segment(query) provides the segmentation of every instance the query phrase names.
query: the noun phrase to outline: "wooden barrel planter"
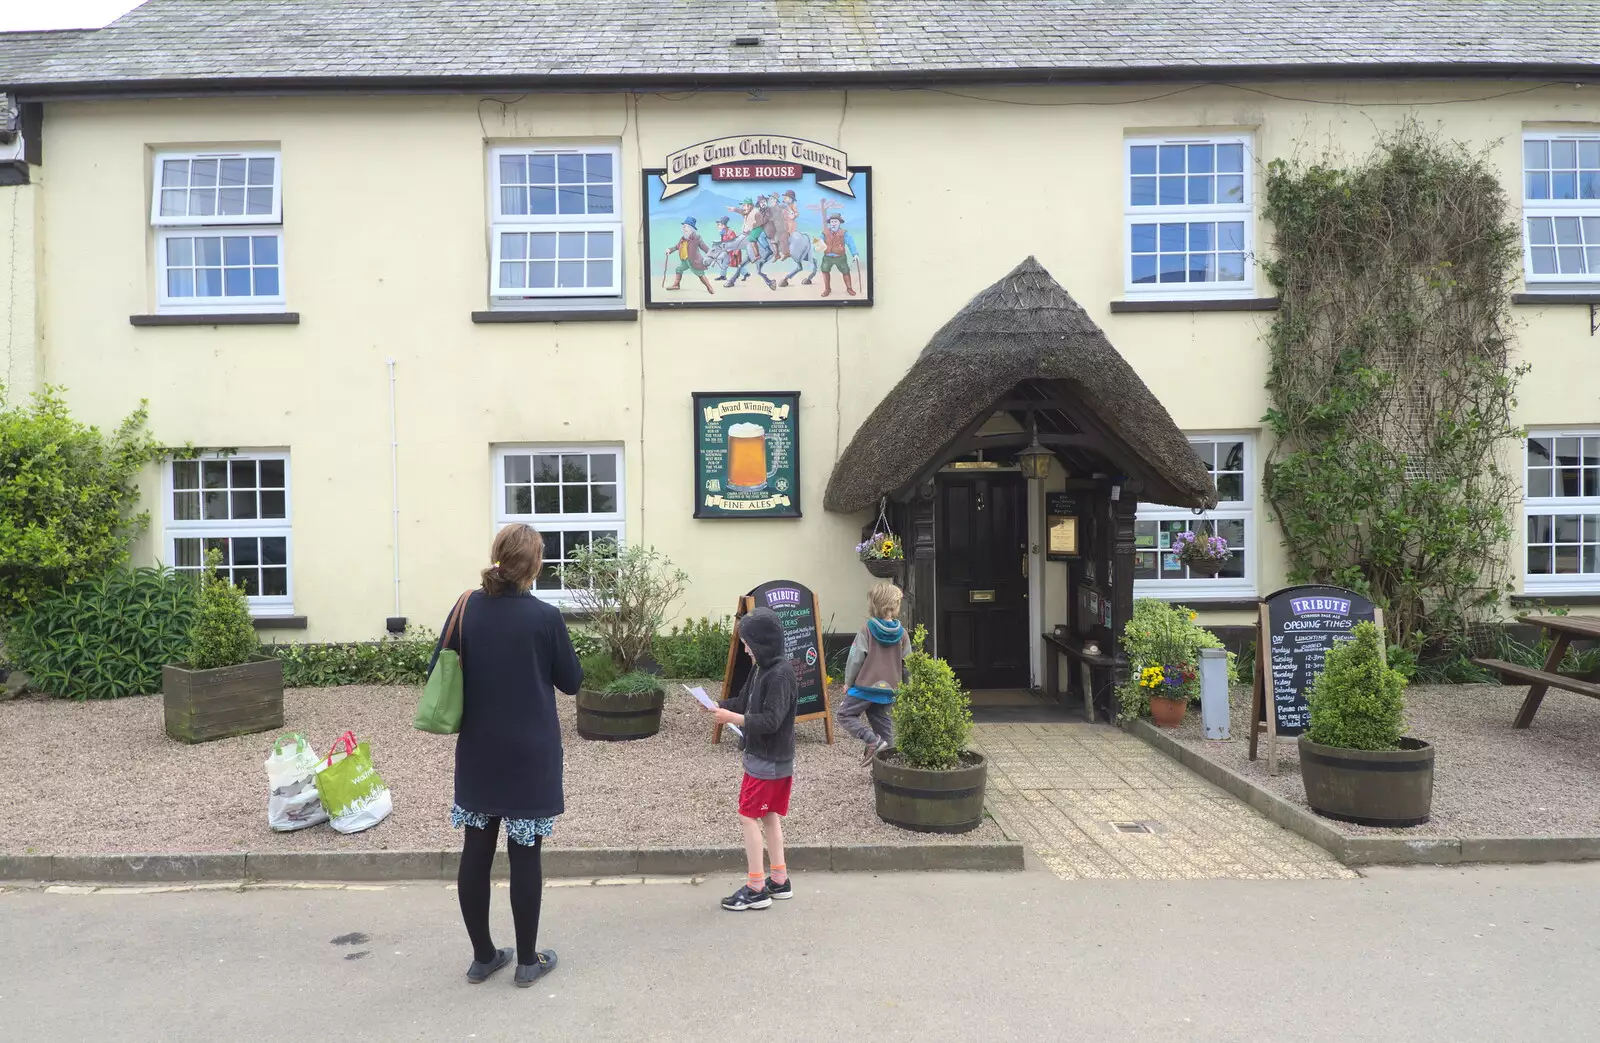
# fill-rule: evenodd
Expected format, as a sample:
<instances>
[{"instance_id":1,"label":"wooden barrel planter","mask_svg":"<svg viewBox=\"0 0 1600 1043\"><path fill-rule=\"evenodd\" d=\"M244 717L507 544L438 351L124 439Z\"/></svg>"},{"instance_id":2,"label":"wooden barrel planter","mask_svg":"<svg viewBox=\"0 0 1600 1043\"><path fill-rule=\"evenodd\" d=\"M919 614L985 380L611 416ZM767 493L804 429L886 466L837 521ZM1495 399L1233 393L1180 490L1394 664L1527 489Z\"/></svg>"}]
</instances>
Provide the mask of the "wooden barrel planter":
<instances>
[{"instance_id":1,"label":"wooden barrel planter","mask_svg":"<svg viewBox=\"0 0 1600 1043\"><path fill-rule=\"evenodd\" d=\"M665 696L663 692L623 693L606 693L584 690L576 696L576 729L582 738L600 741L627 741L647 738L659 733Z\"/></svg>"},{"instance_id":2,"label":"wooden barrel planter","mask_svg":"<svg viewBox=\"0 0 1600 1043\"><path fill-rule=\"evenodd\" d=\"M284 722L282 661L272 657L258 657L250 662L235 666L201 670L170 664L163 667L163 688L165 731L174 740L191 744L281 728Z\"/></svg>"},{"instance_id":3,"label":"wooden barrel planter","mask_svg":"<svg viewBox=\"0 0 1600 1043\"><path fill-rule=\"evenodd\" d=\"M882 820L898 827L919 832L954 834L971 831L982 823L986 777L986 762L982 755L971 751L962 755L962 766L947 770L928 770L890 762L896 751L886 750L878 752L872 764L877 813Z\"/></svg>"},{"instance_id":4,"label":"wooden barrel planter","mask_svg":"<svg viewBox=\"0 0 1600 1043\"><path fill-rule=\"evenodd\" d=\"M1300 767L1308 803L1314 811L1326 817L1368 826L1393 827L1415 826L1427 822L1431 812L1435 751L1429 743L1411 738L1401 738L1398 751L1365 751L1325 746L1312 742L1303 735L1298 740Z\"/></svg>"}]
</instances>

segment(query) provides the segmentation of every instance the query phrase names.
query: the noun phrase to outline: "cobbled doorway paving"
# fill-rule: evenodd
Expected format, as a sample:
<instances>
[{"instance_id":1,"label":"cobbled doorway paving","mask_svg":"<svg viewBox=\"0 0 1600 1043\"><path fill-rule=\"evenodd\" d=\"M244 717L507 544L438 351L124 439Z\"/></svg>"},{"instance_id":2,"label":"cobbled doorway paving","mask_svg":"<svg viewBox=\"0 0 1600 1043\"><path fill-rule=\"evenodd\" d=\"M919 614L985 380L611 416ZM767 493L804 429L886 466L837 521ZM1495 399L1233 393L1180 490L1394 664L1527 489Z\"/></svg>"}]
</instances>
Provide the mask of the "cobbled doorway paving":
<instances>
[{"instance_id":1,"label":"cobbled doorway paving","mask_svg":"<svg viewBox=\"0 0 1600 1043\"><path fill-rule=\"evenodd\" d=\"M1108 725L1053 723L1045 724L979 724L974 727L974 745L988 758L987 808L1006 833L1025 844L1058 876L1065 879L1179 879L1183 878L1332 879L1358 876L1322 849L1284 829L1132 736Z\"/></svg>"}]
</instances>

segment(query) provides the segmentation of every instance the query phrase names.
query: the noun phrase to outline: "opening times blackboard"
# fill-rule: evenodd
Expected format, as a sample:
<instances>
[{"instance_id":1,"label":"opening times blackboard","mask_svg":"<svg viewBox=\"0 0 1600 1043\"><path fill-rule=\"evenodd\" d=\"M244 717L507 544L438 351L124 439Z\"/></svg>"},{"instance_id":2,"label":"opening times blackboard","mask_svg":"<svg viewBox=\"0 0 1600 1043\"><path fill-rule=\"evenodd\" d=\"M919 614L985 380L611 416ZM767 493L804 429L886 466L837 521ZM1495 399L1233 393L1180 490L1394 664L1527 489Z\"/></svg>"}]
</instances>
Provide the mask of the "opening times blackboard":
<instances>
[{"instance_id":1,"label":"opening times blackboard","mask_svg":"<svg viewBox=\"0 0 1600 1043\"><path fill-rule=\"evenodd\" d=\"M1359 622L1370 621L1382 626L1382 614L1370 600L1353 591L1329 586L1311 585L1285 588L1262 600L1259 612L1256 675L1250 743L1250 759L1255 759L1257 738L1263 724L1271 742L1277 735L1297 736L1311 726L1307 694L1323 667L1327 652L1340 643L1354 639L1351 632ZM1269 749L1273 772L1276 766L1276 744Z\"/></svg>"},{"instance_id":2,"label":"opening times blackboard","mask_svg":"<svg viewBox=\"0 0 1600 1043\"><path fill-rule=\"evenodd\" d=\"M793 581L770 581L758 586L740 599L724 679L724 698L739 692L749 676L752 664L744 653L738 634L738 620L755 607L766 607L775 612L783 629L785 650L797 679L796 721L823 718L827 743L833 742L832 718L826 692L826 677L818 600L810 589ZM713 729L713 742L720 741L721 727Z\"/></svg>"}]
</instances>

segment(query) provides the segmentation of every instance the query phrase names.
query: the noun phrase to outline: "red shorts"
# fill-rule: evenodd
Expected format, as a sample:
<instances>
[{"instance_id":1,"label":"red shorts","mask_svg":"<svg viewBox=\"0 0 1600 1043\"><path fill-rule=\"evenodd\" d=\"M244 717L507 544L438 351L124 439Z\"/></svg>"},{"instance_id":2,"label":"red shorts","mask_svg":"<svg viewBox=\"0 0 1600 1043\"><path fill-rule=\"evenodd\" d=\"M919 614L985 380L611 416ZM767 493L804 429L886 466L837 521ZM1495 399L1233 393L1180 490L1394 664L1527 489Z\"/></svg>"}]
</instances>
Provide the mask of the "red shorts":
<instances>
[{"instance_id":1,"label":"red shorts","mask_svg":"<svg viewBox=\"0 0 1600 1043\"><path fill-rule=\"evenodd\" d=\"M760 779L746 773L743 777L739 798L738 810L740 815L747 818L758 819L768 814L786 815L788 811L793 776L779 779Z\"/></svg>"}]
</instances>

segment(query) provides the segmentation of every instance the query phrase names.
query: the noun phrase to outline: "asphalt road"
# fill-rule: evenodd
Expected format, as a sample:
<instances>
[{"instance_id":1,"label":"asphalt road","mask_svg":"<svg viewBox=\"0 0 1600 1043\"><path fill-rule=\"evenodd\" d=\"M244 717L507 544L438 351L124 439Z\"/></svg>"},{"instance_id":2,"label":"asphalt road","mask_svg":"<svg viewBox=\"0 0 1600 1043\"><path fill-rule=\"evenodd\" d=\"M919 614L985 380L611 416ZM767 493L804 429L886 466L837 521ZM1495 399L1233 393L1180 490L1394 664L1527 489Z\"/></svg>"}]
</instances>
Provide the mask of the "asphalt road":
<instances>
[{"instance_id":1,"label":"asphalt road","mask_svg":"<svg viewBox=\"0 0 1600 1043\"><path fill-rule=\"evenodd\" d=\"M515 990L508 971L477 988L461 981L469 957L452 892L435 883L367 890L263 890L141 894L0 893L0 1037L8 1041L461 1040L918 1040L1362 1041L1593 1040L1600 1036L1600 865L1389 870L1346 881L1062 881L1049 874L813 875L797 879L798 897L764 912L725 914L715 903L736 881L549 888L541 943L558 949L562 964L539 988ZM511 944L506 891L495 890L498 943Z\"/></svg>"}]
</instances>

